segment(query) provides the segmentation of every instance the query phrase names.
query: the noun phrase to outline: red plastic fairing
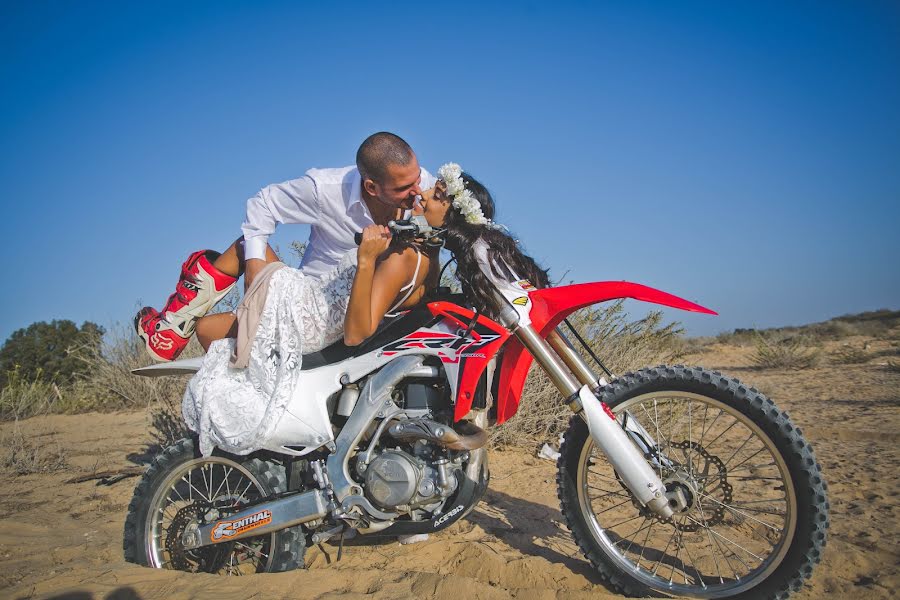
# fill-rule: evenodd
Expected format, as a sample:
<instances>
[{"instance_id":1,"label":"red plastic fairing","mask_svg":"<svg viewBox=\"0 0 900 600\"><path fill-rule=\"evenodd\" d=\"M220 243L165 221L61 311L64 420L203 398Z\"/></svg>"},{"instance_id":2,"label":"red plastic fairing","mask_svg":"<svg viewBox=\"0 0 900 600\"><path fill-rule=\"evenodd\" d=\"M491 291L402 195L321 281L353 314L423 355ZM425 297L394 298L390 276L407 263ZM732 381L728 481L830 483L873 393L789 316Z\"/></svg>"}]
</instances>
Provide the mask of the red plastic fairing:
<instances>
[{"instance_id":1,"label":"red plastic fairing","mask_svg":"<svg viewBox=\"0 0 900 600\"><path fill-rule=\"evenodd\" d=\"M486 334L483 336L473 329L470 333L472 341L456 349L455 359L459 365L458 371L457 394L454 412L454 422L462 419L470 410L478 382L488 363L511 335L506 328L483 315L479 315L476 321L477 326L485 327L495 335ZM472 311L449 302L440 301L427 304L430 311L434 316L441 316L462 329L467 328L468 324L476 314Z\"/></svg>"},{"instance_id":2,"label":"red plastic fairing","mask_svg":"<svg viewBox=\"0 0 900 600\"><path fill-rule=\"evenodd\" d=\"M627 282L596 282L540 289L528 293L533 304L530 315L534 329L544 338L575 310L597 303L615 299L628 298L658 304L692 312L716 315L712 310L662 291L639 284ZM511 339L504 352L500 376L497 403L497 424L501 423L513 416L518 408L519 401L532 358L517 339Z\"/></svg>"}]
</instances>

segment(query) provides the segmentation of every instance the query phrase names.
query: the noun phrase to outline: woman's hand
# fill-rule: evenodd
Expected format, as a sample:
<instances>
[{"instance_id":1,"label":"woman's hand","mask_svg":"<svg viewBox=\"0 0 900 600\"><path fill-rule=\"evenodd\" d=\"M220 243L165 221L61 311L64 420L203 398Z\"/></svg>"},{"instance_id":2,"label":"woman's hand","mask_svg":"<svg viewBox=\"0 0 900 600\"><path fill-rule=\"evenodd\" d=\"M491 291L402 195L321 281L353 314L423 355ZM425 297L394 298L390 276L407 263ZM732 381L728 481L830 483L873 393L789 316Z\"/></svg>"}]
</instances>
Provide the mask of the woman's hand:
<instances>
[{"instance_id":1,"label":"woman's hand","mask_svg":"<svg viewBox=\"0 0 900 600\"><path fill-rule=\"evenodd\" d=\"M382 253L386 251L390 243L392 236L389 229L385 226L373 224L366 227L362 233L362 239L359 245L358 252L358 266L370 265L374 265L375 261Z\"/></svg>"}]
</instances>

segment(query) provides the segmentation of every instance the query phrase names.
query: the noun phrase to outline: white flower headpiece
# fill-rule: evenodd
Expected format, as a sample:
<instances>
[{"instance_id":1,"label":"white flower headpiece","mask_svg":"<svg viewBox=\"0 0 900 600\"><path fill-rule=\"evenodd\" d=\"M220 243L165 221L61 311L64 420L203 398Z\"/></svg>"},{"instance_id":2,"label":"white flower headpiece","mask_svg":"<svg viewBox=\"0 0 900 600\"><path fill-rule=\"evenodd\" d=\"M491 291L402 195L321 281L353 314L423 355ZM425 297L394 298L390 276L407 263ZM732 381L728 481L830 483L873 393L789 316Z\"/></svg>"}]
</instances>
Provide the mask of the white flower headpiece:
<instances>
[{"instance_id":1,"label":"white flower headpiece","mask_svg":"<svg viewBox=\"0 0 900 600\"><path fill-rule=\"evenodd\" d=\"M496 224L484 216L480 203L471 191L465 188L465 184L462 178L462 169L457 163L446 163L438 169L438 177L445 182L447 194L452 198L452 206L458 210L469 224L480 225L496 229L505 229L502 225Z\"/></svg>"}]
</instances>

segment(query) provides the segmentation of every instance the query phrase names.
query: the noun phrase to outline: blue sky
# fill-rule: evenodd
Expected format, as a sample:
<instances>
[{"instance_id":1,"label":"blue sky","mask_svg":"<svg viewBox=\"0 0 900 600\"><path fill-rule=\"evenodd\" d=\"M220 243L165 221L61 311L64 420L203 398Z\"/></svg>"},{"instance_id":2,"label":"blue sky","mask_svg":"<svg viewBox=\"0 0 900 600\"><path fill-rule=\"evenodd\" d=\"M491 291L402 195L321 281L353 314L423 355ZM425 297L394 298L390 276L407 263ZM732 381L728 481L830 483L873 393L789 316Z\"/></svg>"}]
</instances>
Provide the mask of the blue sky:
<instances>
[{"instance_id":1,"label":"blue sky","mask_svg":"<svg viewBox=\"0 0 900 600\"><path fill-rule=\"evenodd\" d=\"M171 291L183 258L197 247L223 248L239 234L245 200L266 184L300 176L307 168L350 165L359 142L375 130L391 130L406 138L430 170L454 160L487 184L498 202L499 217L554 276L576 281L630 280L661 288L720 311L717 318L670 312L698 336L738 327L800 324L851 312L900 306L900 9L896 2L740 2L280 3L110 3L37 1L0 4L0 231L7 246L4 293L0 297L0 339L34 321L61 318L105 324L128 321L142 302L158 306ZM308 230L283 226L272 241L284 248ZM646 308L630 304L636 317Z\"/></svg>"}]
</instances>

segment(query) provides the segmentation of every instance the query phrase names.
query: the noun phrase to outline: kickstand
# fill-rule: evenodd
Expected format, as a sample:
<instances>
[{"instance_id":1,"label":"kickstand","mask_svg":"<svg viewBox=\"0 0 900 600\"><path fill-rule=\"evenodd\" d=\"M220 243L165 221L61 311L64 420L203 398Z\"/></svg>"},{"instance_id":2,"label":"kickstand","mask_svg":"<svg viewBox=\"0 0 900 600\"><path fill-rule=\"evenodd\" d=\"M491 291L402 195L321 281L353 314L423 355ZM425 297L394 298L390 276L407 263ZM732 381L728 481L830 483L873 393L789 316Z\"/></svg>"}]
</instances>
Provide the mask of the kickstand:
<instances>
[{"instance_id":1,"label":"kickstand","mask_svg":"<svg viewBox=\"0 0 900 600\"><path fill-rule=\"evenodd\" d=\"M344 543L344 533L346 528L342 529L340 534L339 545L336 562L341 561Z\"/></svg>"}]
</instances>

